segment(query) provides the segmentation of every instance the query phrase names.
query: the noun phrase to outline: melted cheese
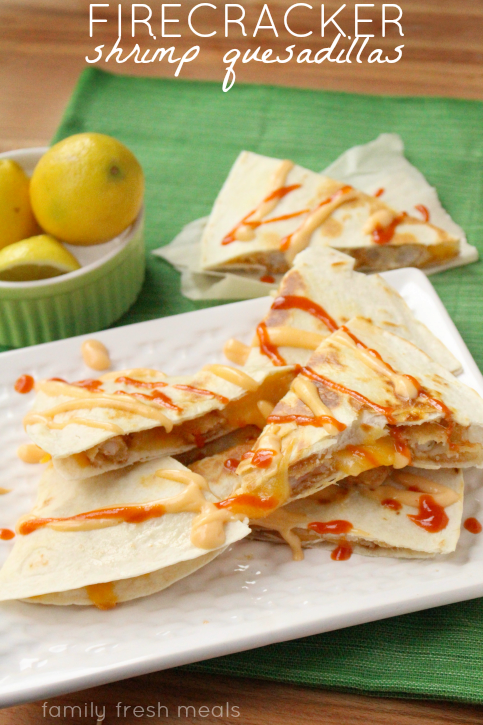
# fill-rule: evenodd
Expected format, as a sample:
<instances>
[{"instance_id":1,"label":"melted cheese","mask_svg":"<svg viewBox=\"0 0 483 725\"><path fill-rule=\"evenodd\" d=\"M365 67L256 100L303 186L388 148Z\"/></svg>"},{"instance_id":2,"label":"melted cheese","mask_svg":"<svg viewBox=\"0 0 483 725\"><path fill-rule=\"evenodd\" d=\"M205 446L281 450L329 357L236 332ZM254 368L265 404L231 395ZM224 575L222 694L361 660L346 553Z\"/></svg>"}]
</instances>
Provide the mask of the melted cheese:
<instances>
[{"instance_id":1,"label":"melted cheese","mask_svg":"<svg viewBox=\"0 0 483 725\"><path fill-rule=\"evenodd\" d=\"M356 476L367 470L381 466L393 466L395 461L397 451L391 436L385 436L372 443L363 445L353 446L348 450L344 449L336 452L333 456L336 463L336 468L347 475Z\"/></svg>"},{"instance_id":2,"label":"melted cheese","mask_svg":"<svg viewBox=\"0 0 483 725\"><path fill-rule=\"evenodd\" d=\"M117 603L117 599L115 595L114 586L114 582L107 582L87 586L85 587L87 595L90 600L98 609L105 610L111 609L115 607Z\"/></svg>"}]
</instances>

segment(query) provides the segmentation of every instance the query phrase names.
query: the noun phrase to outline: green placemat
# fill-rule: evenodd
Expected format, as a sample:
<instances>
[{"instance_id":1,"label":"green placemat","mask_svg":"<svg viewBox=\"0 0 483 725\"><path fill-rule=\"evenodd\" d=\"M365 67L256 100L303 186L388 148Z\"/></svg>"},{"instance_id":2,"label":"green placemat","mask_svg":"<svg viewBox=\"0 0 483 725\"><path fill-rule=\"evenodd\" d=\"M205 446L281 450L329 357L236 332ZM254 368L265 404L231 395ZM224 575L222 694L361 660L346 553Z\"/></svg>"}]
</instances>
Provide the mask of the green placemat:
<instances>
[{"instance_id":1,"label":"green placemat","mask_svg":"<svg viewBox=\"0 0 483 725\"><path fill-rule=\"evenodd\" d=\"M54 140L83 131L105 132L122 140L136 153L147 175L147 245L150 250L170 241L185 223L208 213L225 176L241 148L292 160L315 170L322 169L350 146L368 142L382 132L398 132L405 142L407 156L437 189L444 206L467 233L469 241L483 250L483 199L482 195L483 103L435 98L377 97L238 84L226 95L219 84L124 77L89 69L84 72ZM443 698L483 703L483 599L467 602L207 661L190 667L199 671L240 675L383 694ZM480 367L483 363L483 265L479 263L432 277L433 283ZM208 306L186 300L179 293L179 276L167 263L148 254L148 273L140 300L118 324L130 323Z\"/></svg>"}]
</instances>

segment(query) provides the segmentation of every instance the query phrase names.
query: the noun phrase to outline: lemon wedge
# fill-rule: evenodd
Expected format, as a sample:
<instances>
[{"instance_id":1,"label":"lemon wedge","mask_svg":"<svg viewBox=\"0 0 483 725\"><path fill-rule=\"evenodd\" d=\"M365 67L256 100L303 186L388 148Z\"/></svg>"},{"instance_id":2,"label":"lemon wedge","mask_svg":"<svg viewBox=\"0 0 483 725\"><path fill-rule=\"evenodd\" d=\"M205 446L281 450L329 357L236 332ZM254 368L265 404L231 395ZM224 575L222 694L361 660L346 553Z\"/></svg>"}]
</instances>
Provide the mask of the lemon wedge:
<instances>
[{"instance_id":1,"label":"lemon wedge","mask_svg":"<svg viewBox=\"0 0 483 725\"><path fill-rule=\"evenodd\" d=\"M0 250L0 281L15 282L22 282L42 280L58 276L77 270L81 266L75 257L58 241L49 235L44 234L26 239L9 245Z\"/></svg>"}]
</instances>

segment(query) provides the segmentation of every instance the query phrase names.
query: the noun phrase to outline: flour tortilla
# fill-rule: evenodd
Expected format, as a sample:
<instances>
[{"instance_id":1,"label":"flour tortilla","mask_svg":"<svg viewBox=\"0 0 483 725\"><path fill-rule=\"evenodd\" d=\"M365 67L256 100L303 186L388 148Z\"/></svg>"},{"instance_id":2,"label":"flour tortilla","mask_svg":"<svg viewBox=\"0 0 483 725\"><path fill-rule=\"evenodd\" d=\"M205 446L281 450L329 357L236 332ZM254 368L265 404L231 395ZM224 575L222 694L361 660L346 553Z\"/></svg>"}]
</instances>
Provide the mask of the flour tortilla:
<instances>
[{"instance_id":1,"label":"flour tortilla","mask_svg":"<svg viewBox=\"0 0 483 725\"><path fill-rule=\"evenodd\" d=\"M180 453L195 447L201 440L212 440L244 425L253 424L263 427L264 420L255 404L261 399L269 400L274 404L283 396L294 374L291 367L251 371L249 375L261 385L252 393L204 369L193 376L169 377L153 371L142 379L168 384L159 390L182 409L176 411L153 404L156 410L160 411L175 424L170 434L156 420L136 414L117 411L113 408L98 407L61 413L55 416L54 423L61 423L77 418L100 423L113 423L121 428L122 434L73 422L60 430L50 429L46 423L38 422L26 426L26 432L35 443L52 456L55 468L66 478L83 479L138 462ZM65 394L52 397L41 391L37 393L32 412L43 414L60 404L74 399L70 393L74 394L78 388L65 385ZM118 375L109 374L102 386L106 393L112 394L122 391L132 394L148 392L124 382L116 382L116 377L129 377L129 371L120 371ZM211 391L228 399L226 404L213 397L178 389L180 384ZM123 395L121 399L130 399Z\"/></svg>"},{"instance_id":2,"label":"flour tortilla","mask_svg":"<svg viewBox=\"0 0 483 725\"><path fill-rule=\"evenodd\" d=\"M364 477L343 479L331 487L345 497L331 502L321 502L315 498L300 498L286 505L264 518L252 520L250 538L275 543L286 543L279 530L280 521L287 522L300 539L303 549L322 544L332 547L343 540L350 542L355 553L371 556L389 556L397 558L416 558L448 553L455 550L459 538L463 506L464 480L460 469L423 470L407 466L403 471L424 477L448 487L458 494L459 500L444 509L449 519L448 525L440 532L429 533L406 517L418 513L414 507L403 505L399 512L381 505L381 503L363 494L368 482ZM227 460L239 460L251 447L251 442L244 442L222 452L193 463L190 469L206 478L216 495L225 498L232 496L239 486L240 477L224 465ZM352 531L342 536L333 534L319 534L307 527L310 522L326 522L335 520L349 521L353 526ZM390 471L387 478L380 478L384 485L399 486L393 479L394 471Z\"/></svg>"},{"instance_id":3,"label":"flour tortilla","mask_svg":"<svg viewBox=\"0 0 483 725\"><path fill-rule=\"evenodd\" d=\"M405 505L398 511L383 506L363 493L364 485L351 485L346 487L347 495L341 500L330 503L321 503L311 498L299 499L282 508L285 513L299 523L291 529L299 536L303 549L322 544L332 548L343 540L349 542L355 553L371 556L388 556L398 558L418 558L450 553L455 550L459 538L463 507L464 479L459 469L444 469L429 471L408 467L403 471L421 476L441 484L456 492L460 499L444 509L449 521L441 532L431 533L417 525L407 516L417 514L417 508ZM264 519L253 522L251 538L274 542L285 543L276 528L271 528L271 515ZM333 534L319 534L308 528L309 523L334 521L338 520L349 521L354 528L344 536ZM384 484L393 485L390 477ZM341 481L337 487L343 487L345 481Z\"/></svg>"},{"instance_id":4,"label":"flour tortilla","mask_svg":"<svg viewBox=\"0 0 483 725\"><path fill-rule=\"evenodd\" d=\"M372 323L412 342L437 362L455 374L461 371L461 364L445 346L425 325L418 321L401 296L378 275L366 275L354 271L355 262L352 257L329 248L312 247L297 255L293 267L281 281L278 296L294 295L307 298L322 307L339 326L355 316L361 316L372 321ZM284 310L271 309L264 320L269 331L271 327L288 326L326 336L331 332L324 323L309 313L298 309ZM279 347L280 353L289 364L305 364L313 351L301 348ZM272 365L270 358L260 353L259 347L253 347L245 366L251 370Z\"/></svg>"},{"instance_id":5,"label":"flour tortilla","mask_svg":"<svg viewBox=\"0 0 483 725\"><path fill-rule=\"evenodd\" d=\"M448 407L455 425L452 440L458 444L456 448L450 448L444 421L444 413L420 395L414 400L405 400L396 394L392 378L369 364L358 346L350 343L350 339L343 330L336 331L324 340L309 360L308 366L320 376L362 395L370 401L393 410L394 425L409 445L414 466L425 468L483 466L483 401L475 391L462 383L411 343L360 318L355 318L347 323L348 330L370 348L376 350L395 371L414 377L423 388ZM289 500L309 495L353 473L354 455L347 446L379 446L374 455L382 455L380 447L385 440L391 448L390 456L385 452L377 465L393 465L395 452L386 416L348 394L317 382L318 394L334 418L346 426L342 432L330 433L322 427L272 422L265 427L254 449L271 447L266 443L268 434L277 435L281 440L281 455L274 457L272 465L264 470L253 466L248 459L238 467L242 480L241 492L257 492L268 496L280 478L282 468L288 466ZM273 410L273 415L314 415L291 389Z\"/></svg>"},{"instance_id":6,"label":"flour tortilla","mask_svg":"<svg viewBox=\"0 0 483 725\"><path fill-rule=\"evenodd\" d=\"M243 151L236 161L216 200L202 239L202 265L203 271L258 270L262 273L276 274L286 272L294 261L290 252L286 255L280 248L282 240L296 231L307 215L297 216L258 226L251 241L236 241L223 245L224 238L273 191L273 178L282 164L281 160ZM423 267L446 261L458 255L460 243L458 239L429 223L408 215L397 227L393 237L388 244L377 244L365 228L370 216L379 211L393 211L379 199L355 190L355 198L339 207L311 234L308 245L319 247L333 247L354 256L357 267L366 271L379 271L407 266ZM281 199L268 218L286 217L306 209L312 210L345 185L338 181L295 165L287 176L284 186L301 185Z\"/></svg>"},{"instance_id":7,"label":"flour tortilla","mask_svg":"<svg viewBox=\"0 0 483 725\"><path fill-rule=\"evenodd\" d=\"M17 535L14 546L0 573L0 600L36 598L35 603L70 604L92 604L87 595L86 586L113 581L115 594L119 601L126 601L161 590L206 564L231 544L245 537L250 532L247 523L238 521L225 524L226 541L223 546L213 551L197 548L190 541L191 523L196 514L186 513L168 514L139 523L122 523L111 527L81 531L62 531L43 526L27 535ZM82 481L63 480L51 465L46 471L40 483L36 504L30 514L35 517L64 517L115 505L137 504L160 500L179 494L186 485L155 476L156 470L187 470L171 457L147 462ZM216 496L206 493L206 498L216 501Z\"/></svg>"}]
</instances>

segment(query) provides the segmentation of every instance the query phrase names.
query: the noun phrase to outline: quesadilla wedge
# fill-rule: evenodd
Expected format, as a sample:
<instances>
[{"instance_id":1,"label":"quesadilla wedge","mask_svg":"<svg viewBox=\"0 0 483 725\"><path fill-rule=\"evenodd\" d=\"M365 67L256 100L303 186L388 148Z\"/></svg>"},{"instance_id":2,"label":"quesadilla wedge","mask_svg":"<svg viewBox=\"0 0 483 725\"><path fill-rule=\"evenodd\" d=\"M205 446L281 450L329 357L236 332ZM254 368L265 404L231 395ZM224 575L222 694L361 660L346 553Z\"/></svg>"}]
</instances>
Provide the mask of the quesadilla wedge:
<instances>
[{"instance_id":1,"label":"quesadilla wedge","mask_svg":"<svg viewBox=\"0 0 483 725\"><path fill-rule=\"evenodd\" d=\"M399 469L411 464L420 468L483 466L483 401L476 392L462 383L408 341L372 325L362 318L355 318L323 341L292 384L291 389L274 409L252 451L237 469L243 481L233 500L234 510L246 510L251 518L264 515L288 501L309 495L348 476L383 466ZM254 507L243 508L243 503L253 499Z\"/></svg>"},{"instance_id":2,"label":"quesadilla wedge","mask_svg":"<svg viewBox=\"0 0 483 725\"><path fill-rule=\"evenodd\" d=\"M262 428L266 418L260 410L270 409L283 396L295 374L292 367L267 369L248 373L223 365L208 365L194 376L168 377L158 371L145 369L129 370L109 373L96 380L88 380L70 384L58 379L42 381L36 384L37 394L32 410L24 420L26 431L34 442L52 456L55 467L64 477L82 479L142 461L183 452L249 424Z\"/></svg>"},{"instance_id":3,"label":"quesadilla wedge","mask_svg":"<svg viewBox=\"0 0 483 725\"><path fill-rule=\"evenodd\" d=\"M18 522L14 546L0 573L0 600L23 599L34 603L94 605L106 610L121 601L126 601L159 591L203 566L229 546L250 533L245 518L230 515L214 506L217 500L204 479L194 474L174 459L165 458L139 464L80 482L64 480L50 464L39 485L37 500L32 510Z\"/></svg>"},{"instance_id":4,"label":"quesadilla wedge","mask_svg":"<svg viewBox=\"0 0 483 725\"><path fill-rule=\"evenodd\" d=\"M296 165L289 161L271 158L245 151L239 155L217 198L202 238L202 268L207 271L249 270L272 274L284 273L291 267L296 255L308 246L329 247L340 250L354 257L357 268L367 271L379 271L407 266L425 267L442 263L457 256L460 248L459 240L423 219L417 219L402 211L394 210L380 200L343 183Z\"/></svg>"},{"instance_id":5,"label":"quesadilla wedge","mask_svg":"<svg viewBox=\"0 0 483 725\"><path fill-rule=\"evenodd\" d=\"M378 326L410 341L451 372L456 373L461 370L461 365L447 348L425 325L418 321L401 296L378 275L368 276L354 271L355 259L329 248L310 248L296 256L293 268L282 279L277 295L266 317L259 326L248 356L241 359L247 369L256 369L267 365L294 364L305 365L312 352L326 336L355 316L361 316ZM231 359L240 362L239 357Z\"/></svg>"},{"instance_id":6,"label":"quesadilla wedge","mask_svg":"<svg viewBox=\"0 0 483 725\"><path fill-rule=\"evenodd\" d=\"M353 553L371 556L387 556L397 558L423 558L454 552L459 539L463 505L464 479L459 469L424 470L409 467L403 471L388 470L384 482L374 489L368 486L362 477L344 479L313 496L296 500L277 510L264 519L257 519L253 524L251 537L255 539L290 544L295 559L302 559L302 549L323 544L333 549L333 559L346 559Z\"/></svg>"},{"instance_id":7,"label":"quesadilla wedge","mask_svg":"<svg viewBox=\"0 0 483 725\"><path fill-rule=\"evenodd\" d=\"M464 480L460 470L451 468L430 471L408 467L400 472L388 467L368 471L356 477L349 476L311 496L298 499L277 509L264 518L257 518L250 522L252 539L289 544L295 561L303 558L302 550L322 543L344 547L346 556L352 551L365 555L403 558L424 557L448 553L455 550L459 537L463 505ZM244 455L250 450L248 441L192 464L190 469L206 478L218 497L230 498L240 485L236 469Z\"/></svg>"}]
</instances>

